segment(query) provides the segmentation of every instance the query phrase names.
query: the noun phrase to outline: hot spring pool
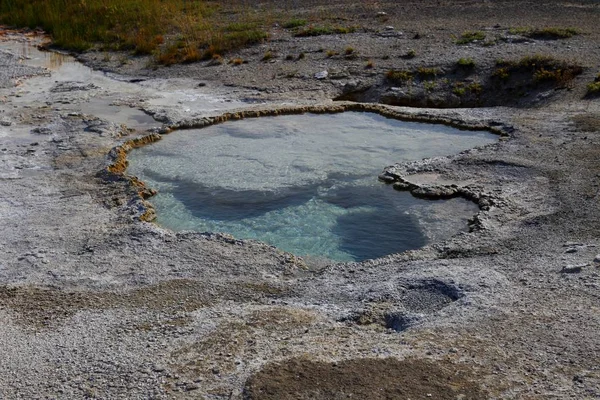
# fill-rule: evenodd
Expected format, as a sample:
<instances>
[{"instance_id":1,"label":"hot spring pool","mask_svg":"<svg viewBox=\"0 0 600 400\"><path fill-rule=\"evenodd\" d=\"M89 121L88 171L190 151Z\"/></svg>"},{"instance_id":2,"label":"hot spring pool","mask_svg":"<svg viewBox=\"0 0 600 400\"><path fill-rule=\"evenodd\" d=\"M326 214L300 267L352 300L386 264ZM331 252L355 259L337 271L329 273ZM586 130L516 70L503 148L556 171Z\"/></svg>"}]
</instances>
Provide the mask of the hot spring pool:
<instances>
[{"instance_id":1,"label":"hot spring pool","mask_svg":"<svg viewBox=\"0 0 600 400\"><path fill-rule=\"evenodd\" d=\"M482 131L463 131L443 125L403 122L371 113L347 112L338 114L309 114L256 118L229 122L205 128L173 132L157 143L132 151L128 174L135 175L160 193L150 200L156 208L159 225L178 231L225 232L241 239L257 239L298 255L324 258L339 261L360 261L420 247L432 241L448 237L467 227L467 219L477 212L477 206L463 199L431 201L417 199L378 181L377 176L385 166L398 162L454 154L466 149L491 143L498 139L494 134Z\"/></svg>"}]
</instances>

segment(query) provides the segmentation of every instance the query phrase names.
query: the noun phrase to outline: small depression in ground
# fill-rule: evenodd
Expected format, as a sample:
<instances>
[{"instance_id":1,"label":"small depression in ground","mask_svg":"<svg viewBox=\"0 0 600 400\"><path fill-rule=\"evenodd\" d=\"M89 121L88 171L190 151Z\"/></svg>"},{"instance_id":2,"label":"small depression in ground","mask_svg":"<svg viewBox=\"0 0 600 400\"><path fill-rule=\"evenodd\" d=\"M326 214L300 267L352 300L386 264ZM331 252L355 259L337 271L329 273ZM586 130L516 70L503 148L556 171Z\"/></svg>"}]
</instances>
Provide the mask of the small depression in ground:
<instances>
[{"instance_id":1,"label":"small depression in ground","mask_svg":"<svg viewBox=\"0 0 600 400\"><path fill-rule=\"evenodd\" d=\"M467 228L467 219L477 212L477 206L463 199L431 201L417 199L405 192L399 192L377 180L377 176L385 166L398 162L454 154L466 149L494 142L498 137L483 131L463 131L443 125L406 122L391 119L372 113L346 112L338 114L311 114L269 117L233 121L200 129L179 131L163 137L161 141L131 152L128 173L137 176L159 192L151 201L157 209L158 224L177 231L224 232L242 239L257 239L298 255L341 261L360 261L416 248L447 237Z\"/></svg>"}]
</instances>

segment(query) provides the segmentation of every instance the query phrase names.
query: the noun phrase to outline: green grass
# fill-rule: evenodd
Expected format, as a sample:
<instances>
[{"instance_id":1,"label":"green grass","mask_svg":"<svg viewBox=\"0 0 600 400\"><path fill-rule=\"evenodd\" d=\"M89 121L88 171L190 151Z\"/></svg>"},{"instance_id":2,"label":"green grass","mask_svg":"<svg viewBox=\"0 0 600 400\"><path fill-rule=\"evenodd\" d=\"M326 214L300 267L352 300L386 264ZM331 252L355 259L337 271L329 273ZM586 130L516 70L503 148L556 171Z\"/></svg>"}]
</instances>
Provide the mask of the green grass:
<instances>
[{"instance_id":1,"label":"green grass","mask_svg":"<svg viewBox=\"0 0 600 400\"><path fill-rule=\"evenodd\" d=\"M297 19L295 18L290 20L283 24L283 28L288 29L292 29L302 27L306 25L307 25L307 20L303 19Z\"/></svg>"},{"instance_id":2,"label":"green grass","mask_svg":"<svg viewBox=\"0 0 600 400\"><path fill-rule=\"evenodd\" d=\"M467 69L472 69L475 67L475 63L473 59L471 58L461 58L457 61L457 65L462 68Z\"/></svg>"},{"instance_id":3,"label":"green grass","mask_svg":"<svg viewBox=\"0 0 600 400\"><path fill-rule=\"evenodd\" d=\"M462 35L456 40L456 44L462 45L471 43L475 41L480 41L484 40L486 36L484 32L480 31L466 31L462 33Z\"/></svg>"},{"instance_id":4,"label":"green grass","mask_svg":"<svg viewBox=\"0 0 600 400\"><path fill-rule=\"evenodd\" d=\"M513 28L509 29L509 33L516 35L519 35L536 39L545 39L550 40L565 39L579 34L580 33L577 29L573 28L550 27L538 28L524 28Z\"/></svg>"},{"instance_id":5,"label":"green grass","mask_svg":"<svg viewBox=\"0 0 600 400\"><path fill-rule=\"evenodd\" d=\"M159 62L166 64L195 61L201 59L209 59L215 54L219 54L263 41L267 38L266 29L269 19L256 16L239 8L210 1L166 0L0 0L0 23L18 27L41 28L51 34L54 45L68 50L83 51L95 46L103 50L125 50L140 54L153 54ZM236 13L236 18L225 18L232 13Z\"/></svg>"}]
</instances>

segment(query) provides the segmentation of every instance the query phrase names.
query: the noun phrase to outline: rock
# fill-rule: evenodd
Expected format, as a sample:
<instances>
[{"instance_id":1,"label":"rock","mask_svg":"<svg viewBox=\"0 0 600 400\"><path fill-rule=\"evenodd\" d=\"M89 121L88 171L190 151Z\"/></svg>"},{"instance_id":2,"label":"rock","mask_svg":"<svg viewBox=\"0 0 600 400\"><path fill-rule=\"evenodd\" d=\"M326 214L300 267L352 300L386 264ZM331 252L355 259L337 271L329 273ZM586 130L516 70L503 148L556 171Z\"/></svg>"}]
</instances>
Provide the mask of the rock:
<instances>
[{"instance_id":1,"label":"rock","mask_svg":"<svg viewBox=\"0 0 600 400\"><path fill-rule=\"evenodd\" d=\"M327 71L323 71L316 73L314 76L315 78L320 80L325 79L327 78L329 74L328 73Z\"/></svg>"},{"instance_id":2,"label":"rock","mask_svg":"<svg viewBox=\"0 0 600 400\"><path fill-rule=\"evenodd\" d=\"M383 11L380 11L379 13L378 11L376 15L379 16L387 16L387 13Z\"/></svg>"},{"instance_id":3,"label":"rock","mask_svg":"<svg viewBox=\"0 0 600 400\"><path fill-rule=\"evenodd\" d=\"M569 247L571 248L567 248L565 251L566 254L576 253L579 250L575 247Z\"/></svg>"},{"instance_id":4,"label":"rock","mask_svg":"<svg viewBox=\"0 0 600 400\"><path fill-rule=\"evenodd\" d=\"M596 255L593 261L596 263L600 264L600 254Z\"/></svg>"},{"instance_id":5,"label":"rock","mask_svg":"<svg viewBox=\"0 0 600 400\"><path fill-rule=\"evenodd\" d=\"M580 273L583 269L584 268L588 266L588 264L579 264L577 265L567 265L562 267L561 273Z\"/></svg>"},{"instance_id":6,"label":"rock","mask_svg":"<svg viewBox=\"0 0 600 400\"><path fill-rule=\"evenodd\" d=\"M196 383L191 383L186 385L184 390L187 392L197 390L199 389L199 385L195 384Z\"/></svg>"},{"instance_id":7,"label":"rock","mask_svg":"<svg viewBox=\"0 0 600 400\"><path fill-rule=\"evenodd\" d=\"M13 122L7 118L6 117L1 119L0 120L0 126L12 126L13 124Z\"/></svg>"},{"instance_id":8,"label":"rock","mask_svg":"<svg viewBox=\"0 0 600 400\"><path fill-rule=\"evenodd\" d=\"M38 127L31 130L32 135L33 134L38 134L49 135L53 132L52 131L50 128L44 127Z\"/></svg>"},{"instance_id":9,"label":"rock","mask_svg":"<svg viewBox=\"0 0 600 400\"><path fill-rule=\"evenodd\" d=\"M385 26L384 29L390 31L388 30L393 30L396 29L392 26Z\"/></svg>"}]
</instances>

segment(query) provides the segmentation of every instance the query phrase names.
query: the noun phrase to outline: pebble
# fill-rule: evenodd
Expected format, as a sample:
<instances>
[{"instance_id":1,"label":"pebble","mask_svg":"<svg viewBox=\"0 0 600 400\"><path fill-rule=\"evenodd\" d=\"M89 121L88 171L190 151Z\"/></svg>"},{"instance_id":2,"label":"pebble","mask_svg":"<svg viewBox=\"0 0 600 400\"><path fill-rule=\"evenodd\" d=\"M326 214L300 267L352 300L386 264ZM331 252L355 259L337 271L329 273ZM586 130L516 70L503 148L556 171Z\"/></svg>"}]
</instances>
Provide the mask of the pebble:
<instances>
[{"instance_id":1,"label":"pebble","mask_svg":"<svg viewBox=\"0 0 600 400\"><path fill-rule=\"evenodd\" d=\"M327 71L323 71L316 73L314 76L315 78L320 80L323 79L327 78L329 74L328 73Z\"/></svg>"},{"instance_id":2,"label":"pebble","mask_svg":"<svg viewBox=\"0 0 600 400\"><path fill-rule=\"evenodd\" d=\"M600 254L596 255L593 261L596 263L600 263Z\"/></svg>"}]
</instances>

